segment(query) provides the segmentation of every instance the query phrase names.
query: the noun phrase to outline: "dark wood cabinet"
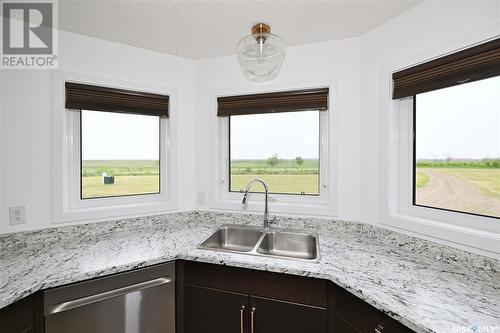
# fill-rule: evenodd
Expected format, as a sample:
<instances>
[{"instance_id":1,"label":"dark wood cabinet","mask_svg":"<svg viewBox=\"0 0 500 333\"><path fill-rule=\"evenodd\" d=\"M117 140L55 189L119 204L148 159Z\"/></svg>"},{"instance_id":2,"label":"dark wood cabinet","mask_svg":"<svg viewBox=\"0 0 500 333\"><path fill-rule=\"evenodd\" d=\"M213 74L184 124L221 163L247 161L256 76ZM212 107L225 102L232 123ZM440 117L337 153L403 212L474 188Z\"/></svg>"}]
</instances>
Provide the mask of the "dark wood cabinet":
<instances>
[{"instance_id":1,"label":"dark wood cabinet","mask_svg":"<svg viewBox=\"0 0 500 333\"><path fill-rule=\"evenodd\" d=\"M183 276L183 281L178 281L178 288L183 296L183 307L178 309L178 313L183 313L178 320L179 324L177 333L224 332L237 333L327 333L328 314L326 306L327 302L327 285L325 281L295 276L230 267L191 262L185 262L178 266L178 276Z\"/></svg>"},{"instance_id":2,"label":"dark wood cabinet","mask_svg":"<svg viewBox=\"0 0 500 333\"><path fill-rule=\"evenodd\" d=\"M33 329L33 317L34 301L33 296L28 296L0 310L0 314L1 332L10 333L15 333L28 332Z\"/></svg>"},{"instance_id":3,"label":"dark wood cabinet","mask_svg":"<svg viewBox=\"0 0 500 333\"><path fill-rule=\"evenodd\" d=\"M359 298L353 295L344 289L332 283L330 284L328 293L329 297L329 309L330 319L329 317L330 326L329 333L342 333L347 332L370 333L408 333L413 332L409 328L388 316L388 315L373 307Z\"/></svg>"},{"instance_id":4,"label":"dark wood cabinet","mask_svg":"<svg viewBox=\"0 0 500 333\"><path fill-rule=\"evenodd\" d=\"M40 293L36 293L20 300L1 309L0 310L0 332L5 333L26 333L41 332L40 328L43 324L42 308L43 304L42 296Z\"/></svg>"},{"instance_id":5,"label":"dark wood cabinet","mask_svg":"<svg viewBox=\"0 0 500 333\"><path fill-rule=\"evenodd\" d=\"M326 309L312 306L275 300L251 296L249 297L250 333L253 322L254 333L301 333L308 332L323 333L327 332L327 313Z\"/></svg>"},{"instance_id":6,"label":"dark wood cabinet","mask_svg":"<svg viewBox=\"0 0 500 333\"><path fill-rule=\"evenodd\" d=\"M241 332L241 327L247 327L247 316L246 309L248 306L248 297L247 295L193 286L186 286L184 290L184 301L186 305L184 312L184 333L214 332L223 333L232 333Z\"/></svg>"},{"instance_id":7,"label":"dark wood cabinet","mask_svg":"<svg viewBox=\"0 0 500 333\"><path fill-rule=\"evenodd\" d=\"M413 331L342 288L329 281L318 279L218 265L186 261L179 261L178 266L178 289L178 322L177 333L221 332L250 333L409 333Z\"/></svg>"}]
</instances>

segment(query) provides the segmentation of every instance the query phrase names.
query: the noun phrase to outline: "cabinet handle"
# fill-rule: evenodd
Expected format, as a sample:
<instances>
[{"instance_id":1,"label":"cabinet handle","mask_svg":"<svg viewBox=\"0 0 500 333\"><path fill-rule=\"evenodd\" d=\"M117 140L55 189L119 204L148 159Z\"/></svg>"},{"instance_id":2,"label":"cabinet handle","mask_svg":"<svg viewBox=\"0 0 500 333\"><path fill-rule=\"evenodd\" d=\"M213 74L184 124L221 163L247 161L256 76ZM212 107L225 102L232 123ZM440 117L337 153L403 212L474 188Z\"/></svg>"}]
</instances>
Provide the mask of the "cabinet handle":
<instances>
[{"instance_id":1,"label":"cabinet handle","mask_svg":"<svg viewBox=\"0 0 500 333\"><path fill-rule=\"evenodd\" d=\"M374 333L383 333L384 327L384 326L380 324L379 323L375 329L374 328Z\"/></svg>"},{"instance_id":2,"label":"cabinet handle","mask_svg":"<svg viewBox=\"0 0 500 333\"><path fill-rule=\"evenodd\" d=\"M254 315L256 308L254 307L252 307L251 314L250 329L250 333L254 333Z\"/></svg>"},{"instance_id":3,"label":"cabinet handle","mask_svg":"<svg viewBox=\"0 0 500 333\"><path fill-rule=\"evenodd\" d=\"M244 333L244 312L246 308L243 304L240 309L240 333Z\"/></svg>"}]
</instances>

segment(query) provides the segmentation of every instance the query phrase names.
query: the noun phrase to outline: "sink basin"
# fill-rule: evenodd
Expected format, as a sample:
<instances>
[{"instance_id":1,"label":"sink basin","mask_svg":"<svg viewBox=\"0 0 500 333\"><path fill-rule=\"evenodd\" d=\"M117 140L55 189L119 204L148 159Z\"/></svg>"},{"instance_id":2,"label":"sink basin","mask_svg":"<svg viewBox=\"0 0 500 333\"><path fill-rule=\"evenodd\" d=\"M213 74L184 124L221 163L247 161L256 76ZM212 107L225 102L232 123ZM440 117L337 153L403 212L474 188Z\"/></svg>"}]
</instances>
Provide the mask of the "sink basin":
<instances>
[{"instance_id":1,"label":"sink basin","mask_svg":"<svg viewBox=\"0 0 500 333\"><path fill-rule=\"evenodd\" d=\"M227 226L223 226L216 231L198 246L200 248L244 252L248 252L254 249L263 232L262 230L253 228L245 227Z\"/></svg>"},{"instance_id":2,"label":"sink basin","mask_svg":"<svg viewBox=\"0 0 500 333\"><path fill-rule=\"evenodd\" d=\"M318 253L317 236L308 233L281 231L268 231L257 249L257 253L276 256L312 260L318 259Z\"/></svg>"},{"instance_id":3,"label":"sink basin","mask_svg":"<svg viewBox=\"0 0 500 333\"><path fill-rule=\"evenodd\" d=\"M319 244L317 234L293 230L288 230L272 229L265 231L261 228L249 226L227 225L223 225L205 240L199 244L198 248L203 249L219 251L234 252L251 255L304 260L316 262L319 261Z\"/></svg>"}]
</instances>

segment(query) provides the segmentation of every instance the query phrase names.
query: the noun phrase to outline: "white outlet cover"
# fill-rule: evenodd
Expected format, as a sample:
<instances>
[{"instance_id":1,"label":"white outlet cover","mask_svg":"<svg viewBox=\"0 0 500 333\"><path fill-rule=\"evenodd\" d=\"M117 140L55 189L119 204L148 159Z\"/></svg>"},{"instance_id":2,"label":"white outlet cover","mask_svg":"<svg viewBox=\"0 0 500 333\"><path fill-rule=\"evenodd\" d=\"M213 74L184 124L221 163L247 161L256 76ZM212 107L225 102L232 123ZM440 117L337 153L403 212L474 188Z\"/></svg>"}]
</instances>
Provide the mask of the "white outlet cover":
<instances>
[{"instance_id":1,"label":"white outlet cover","mask_svg":"<svg viewBox=\"0 0 500 333\"><path fill-rule=\"evenodd\" d=\"M9 209L10 225L13 225L26 224L26 217L25 206L18 206L14 207L10 207Z\"/></svg>"}]
</instances>

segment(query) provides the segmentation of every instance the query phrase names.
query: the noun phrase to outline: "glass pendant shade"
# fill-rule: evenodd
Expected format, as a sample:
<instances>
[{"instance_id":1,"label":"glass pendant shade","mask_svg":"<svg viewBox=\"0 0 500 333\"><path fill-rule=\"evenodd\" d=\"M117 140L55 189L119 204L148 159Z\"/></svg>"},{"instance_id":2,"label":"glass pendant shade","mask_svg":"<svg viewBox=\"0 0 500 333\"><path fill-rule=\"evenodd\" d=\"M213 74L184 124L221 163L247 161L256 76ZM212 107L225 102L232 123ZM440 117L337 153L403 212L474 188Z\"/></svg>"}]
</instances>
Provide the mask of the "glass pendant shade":
<instances>
[{"instance_id":1,"label":"glass pendant shade","mask_svg":"<svg viewBox=\"0 0 500 333\"><path fill-rule=\"evenodd\" d=\"M253 33L243 38L237 45L237 54L239 63L244 74L248 79L255 81L268 81L276 77L279 71L285 57L285 42L280 36L270 33L270 27L263 25L269 29L256 29L263 24L253 27Z\"/></svg>"}]
</instances>

